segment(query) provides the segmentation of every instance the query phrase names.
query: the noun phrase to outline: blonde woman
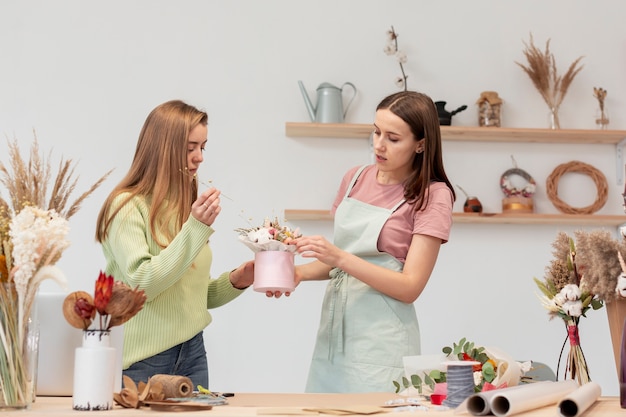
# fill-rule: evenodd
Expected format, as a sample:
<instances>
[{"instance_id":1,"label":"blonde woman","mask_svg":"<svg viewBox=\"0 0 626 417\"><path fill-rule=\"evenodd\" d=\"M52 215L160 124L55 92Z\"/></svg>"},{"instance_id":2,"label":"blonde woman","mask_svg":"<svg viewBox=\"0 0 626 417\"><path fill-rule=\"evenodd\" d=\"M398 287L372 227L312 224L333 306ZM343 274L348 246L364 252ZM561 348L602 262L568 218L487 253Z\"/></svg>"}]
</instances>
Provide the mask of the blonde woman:
<instances>
[{"instance_id":1,"label":"blonde woman","mask_svg":"<svg viewBox=\"0 0 626 417\"><path fill-rule=\"evenodd\" d=\"M253 282L253 262L249 261L215 279L210 274L212 255L208 240L214 231L212 226L220 212L220 191L212 187L198 194L197 171L202 162L207 139L207 114L177 99L157 106L148 116L141 131L129 171L104 202L97 220L96 239L101 243L107 263L106 273L127 284L145 291L148 299L142 310L125 325L123 361L124 373L136 382L147 381L153 374L167 374L187 376L197 385L208 387L208 368L202 330L212 321L208 309L218 307L236 298Z\"/></svg>"}]
</instances>

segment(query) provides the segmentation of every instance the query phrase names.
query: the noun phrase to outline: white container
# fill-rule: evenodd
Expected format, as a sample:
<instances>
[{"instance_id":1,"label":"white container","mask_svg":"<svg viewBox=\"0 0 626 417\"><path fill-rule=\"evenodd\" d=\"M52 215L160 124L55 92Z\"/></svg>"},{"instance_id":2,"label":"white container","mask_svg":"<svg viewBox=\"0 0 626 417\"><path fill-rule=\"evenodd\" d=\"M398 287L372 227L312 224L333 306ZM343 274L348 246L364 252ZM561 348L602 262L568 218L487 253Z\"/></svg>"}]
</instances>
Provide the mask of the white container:
<instances>
[{"instance_id":1,"label":"white container","mask_svg":"<svg viewBox=\"0 0 626 417\"><path fill-rule=\"evenodd\" d=\"M114 405L113 395L116 376L116 350L110 346L110 331L92 330L84 330L83 335L83 343L81 347L75 349L73 402L73 410L85 411L108 410L113 409Z\"/></svg>"},{"instance_id":2,"label":"white container","mask_svg":"<svg viewBox=\"0 0 626 417\"><path fill-rule=\"evenodd\" d=\"M295 270L294 263L294 253L286 251L261 251L255 253L254 280L253 287L255 291L261 292L272 291L291 292L295 289L294 274Z\"/></svg>"}]
</instances>

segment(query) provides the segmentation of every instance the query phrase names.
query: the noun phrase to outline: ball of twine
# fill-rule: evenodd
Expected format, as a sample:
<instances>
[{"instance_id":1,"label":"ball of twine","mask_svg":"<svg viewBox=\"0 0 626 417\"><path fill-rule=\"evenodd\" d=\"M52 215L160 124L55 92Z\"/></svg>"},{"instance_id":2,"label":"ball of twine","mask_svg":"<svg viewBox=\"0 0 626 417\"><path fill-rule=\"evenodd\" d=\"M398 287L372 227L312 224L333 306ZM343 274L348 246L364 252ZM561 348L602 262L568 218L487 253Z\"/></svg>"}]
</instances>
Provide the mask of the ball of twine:
<instances>
[{"instance_id":1,"label":"ball of twine","mask_svg":"<svg viewBox=\"0 0 626 417\"><path fill-rule=\"evenodd\" d=\"M557 209L563 213L570 214L591 214L596 212L602 208L606 203L608 198L608 186L606 178L602 172L596 168L590 165L580 161L573 161L561 164L556 167L546 180L547 196ZM578 208L573 207L567 204L558 197L558 185L562 175L573 172L588 175L594 182L597 190L597 194L595 202L589 206Z\"/></svg>"}]
</instances>

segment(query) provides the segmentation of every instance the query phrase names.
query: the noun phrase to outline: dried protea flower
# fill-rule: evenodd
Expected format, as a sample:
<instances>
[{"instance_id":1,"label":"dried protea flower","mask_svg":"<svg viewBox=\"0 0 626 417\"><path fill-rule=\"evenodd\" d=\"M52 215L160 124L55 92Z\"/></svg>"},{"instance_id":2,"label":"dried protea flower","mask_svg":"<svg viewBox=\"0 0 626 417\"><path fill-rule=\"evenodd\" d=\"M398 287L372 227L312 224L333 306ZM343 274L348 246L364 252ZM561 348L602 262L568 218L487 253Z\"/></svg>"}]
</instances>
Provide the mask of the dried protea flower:
<instances>
[{"instance_id":1,"label":"dried protea flower","mask_svg":"<svg viewBox=\"0 0 626 417\"><path fill-rule=\"evenodd\" d=\"M118 281L115 284L112 289L112 294L109 302L106 308L105 314L107 314L111 317L107 328L123 324L138 313L142 308L146 300L146 296L144 290L133 289L125 284Z\"/></svg>"},{"instance_id":2,"label":"dried protea flower","mask_svg":"<svg viewBox=\"0 0 626 417\"><path fill-rule=\"evenodd\" d=\"M95 306L99 314L104 315L106 310L107 305L111 299L112 291L114 280L112 276L108 275L101 271L96 281L95 288Z\"/></svg>"},{"instance_id":3,"label":"dried protea flower","mask_svg":"<svg viewBox=\"0 0 626 417\"><path fill-rule=\"evenodd\" d=\"M92 296L84 291L76 291L69 294L65 299L63 305L63 314L68 323L73 327L85 330L90 326L95 316L96 312Z\"/></svg>"}]
</instances>

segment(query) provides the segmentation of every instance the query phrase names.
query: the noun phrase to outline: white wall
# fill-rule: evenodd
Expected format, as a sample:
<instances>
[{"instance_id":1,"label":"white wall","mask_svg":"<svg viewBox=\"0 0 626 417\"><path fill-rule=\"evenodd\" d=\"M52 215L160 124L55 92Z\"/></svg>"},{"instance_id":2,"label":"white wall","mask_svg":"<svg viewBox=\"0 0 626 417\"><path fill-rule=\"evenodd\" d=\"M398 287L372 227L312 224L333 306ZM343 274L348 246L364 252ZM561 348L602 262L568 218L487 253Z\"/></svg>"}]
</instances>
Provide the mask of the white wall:
<instances>
[{"instance_id":1,"label":"white wall","mask_svg":"<svg viewBox=\"0 0 626 417\"><path fill-rule=\"evenodd\" d=\"M0 3L0 132L10 138L17 137L27 152L35 129L42 149L78 162L80 192L112 167L115 173L71 221L71 244L60 263L74 289L90 289L105 260L93 238L95 217L104 197L128 169L140 127L149 111L161 102L178 97L209 111L209 143L200 176L211 181L234 201L225 199L211 244L215 252L214 275L234 267L253 255L237 241L234 228L260 223L265 216L281 216L284 208L329 208L342 173L351 166L371 161L367 140L287 138L284 133L285 121L310 121L296 82L302 79L312 95L318 83L352 81L360 91L347 116L347 122L369 123L379 99L396 90L393 80L400 73L396 62L382 52L390 24L400 33L399 45L408 55L409 86L449 103L450 110L466 103L470 108L454 117L453 125L476 125L476 100L483 90L497 90L504 100L503 124L512 127L547 127L547 107L515 61L524 62L523 45L531 32L540 48L549 37L561 73L581 54L584 67L571 86L560 111L562 128L594 129L593 86L607 88L612 129L626 129L626 28L623 23L626 4L618 0L579 1L557 0L497 1L330 1L247 0L223 1L14 1ZM423 353L434 353L464 336L481 345L496 345L518 359L534 359L555 366L566 331L561 323L550 321L537 298L532 277L542 277L551 256L551 244L558 230L570 232L575 228L551 226L455 224L449 243L444 246L429 285L416 304L421 323ZM318 320L324 284L302 285L289 299L272 300L250 290L232 303L213 312L214 322L206 331L212 389L228 391L297 392L303 391ZM452 181L480 198L487 211L501 211L500 175L511 166L510 155L537 180L536 210L545 213L557 213L545 193L545 180L557 164L579 159L603 170L610 186L609 202L598 214L622 214L613 145L494 144L445 142L445 162ZM605 395L619 394L605 312L599 310L581 321L581 340L592 378L601 384ZM593 203L597 192L591 179L574 174L561 180L562 198L576 208ZM297 224L306 233L332 235L329 222L302 221ZM461 193L454 210L461 211L464 198ZM54 284L46 282L45 290L56 290Z\"/></svg>"}]
</instances>

